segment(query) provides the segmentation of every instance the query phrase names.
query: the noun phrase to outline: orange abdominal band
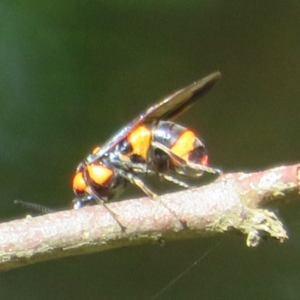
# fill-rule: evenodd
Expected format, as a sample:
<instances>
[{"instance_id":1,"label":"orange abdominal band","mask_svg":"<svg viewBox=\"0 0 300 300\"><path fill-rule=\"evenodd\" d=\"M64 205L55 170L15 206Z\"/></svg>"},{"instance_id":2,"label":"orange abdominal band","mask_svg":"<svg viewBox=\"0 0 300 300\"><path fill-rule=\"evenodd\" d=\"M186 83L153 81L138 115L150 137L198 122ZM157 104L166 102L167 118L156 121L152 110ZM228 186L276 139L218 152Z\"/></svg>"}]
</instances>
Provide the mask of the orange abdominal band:
<instances>
[{"instance_id":1,"label":"orange abdominal band","mask_svg":"<svg viewBox=\"0 0 300 300\"><path fill-rule=\"evenodd\" d=\"M142 157L142 158L146 160L147 158L148 151L151 141L151 130L150 130L144 126L140 126L132 132L128 137L127 140L130 144L132 147L132 154L138 155Z\"/></svg>"},{"instance_id":2,"label":"orange abdominal band","mask_svg":"<svg viewBox=\"0 0 300 300\"><path fill-rule=\"evenodd\" d=\"M190 151L194 150L194 143L196 139L196 137L195 133L189 130L187 130L182 134L173 146L172 145L171 151L178 156L186 161L188 161Z\"/></svg>"}]
</instances>

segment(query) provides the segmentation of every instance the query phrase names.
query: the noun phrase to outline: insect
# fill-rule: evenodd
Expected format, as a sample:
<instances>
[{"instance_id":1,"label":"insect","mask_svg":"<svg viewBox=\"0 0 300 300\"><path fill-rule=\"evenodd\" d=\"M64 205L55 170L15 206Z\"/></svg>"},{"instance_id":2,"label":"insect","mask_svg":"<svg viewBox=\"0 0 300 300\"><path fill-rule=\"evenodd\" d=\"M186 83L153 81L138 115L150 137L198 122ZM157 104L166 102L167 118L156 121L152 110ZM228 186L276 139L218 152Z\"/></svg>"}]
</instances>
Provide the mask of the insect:
<instances>
[{"instance_id":1,"label":"insect","mask_svg":"<svg viewBox=\"0 0 300 300\"><path fill-rule=\"evenodd\" d=\"M179 177L195 178L200 176L205 172L215 174L221 173L218 169L208 167L208 158L204 145L193 130L177 124L173 120L189 108L199 98L211 89L221 76L219 72L215 72L196 82L174 93L153 105L124 127L118 132L101 147L96 147L78 167L73 178L73 189L76 196L72 203L75 209L88 205L107 202L115 198L124 190L128 183L135 185L151 198L155 198L156 194L144 183L141 177L146 174L156 174L162 178L187 188L187 184L179 179Z\"/></svg>"}]
</instances>

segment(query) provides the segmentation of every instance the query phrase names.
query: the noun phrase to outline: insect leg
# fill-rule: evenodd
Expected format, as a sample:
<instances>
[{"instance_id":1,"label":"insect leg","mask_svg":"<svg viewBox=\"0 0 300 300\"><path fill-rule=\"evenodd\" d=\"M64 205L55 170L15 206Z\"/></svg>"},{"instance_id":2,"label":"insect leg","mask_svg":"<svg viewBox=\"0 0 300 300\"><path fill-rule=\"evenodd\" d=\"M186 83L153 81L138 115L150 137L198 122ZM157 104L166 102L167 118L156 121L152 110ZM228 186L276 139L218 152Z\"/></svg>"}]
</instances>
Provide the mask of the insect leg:
<instances>
[{"instance_id":1,"label":"insect leg","mask_svg":"<svg viewBox=\"0 0 300 300\"><path fill-rule=\"evenodd\" d=\"M160 173L159 176L165 180L166 180L170 182L174 183L185 188L189 188L190 186L186 183L185 182L178 179L170 175L168 175Z\"/></svg>"},{"instance_id":2,"label":"insect leg","mask_svg":"<svg viewBox=\"0 0 300 300\"><path fill-rule=\"evenodd\" d=\"M102 205L108 210L120 227L123 233L124 231L125 233L126 227L122 225L122 224L118 219L118 218L117 214L112 211L106 204L105 200L100 198L94 191L92 187L88 186L86 189L86 191L93 199L96 203Z\"/></svg>"},{"instance_id":3,"label":"insect leg","mask_svg":"<svg viewBox=\"0 0 300 300\"><path fill-rule=\"evenodd\" d=\"M222 171L216 168L213 168L205 166L200 164L196 164L191 162L185 162L186 166L186 167L190 168L194 170L199 170L201 172L205 172L213 174L222 174ZM201 175L200 173L199 175Z\"/></svg>"},{"instance_id":4,"label":"insect leg","mask_svg":"<svg viewBox=\"0 0 300 300\"><path fill-rule=\"evenodd\" d=\"M157 195L149 189L143 181L137 176L136 176L132 173L124 171L118 170L119 173L120 171L120 175L124 177L128 180L133 184L140 188L146 195L153 199L157 198Z\"/></svg>"},{"instance_id":5,"label":"insect leg","mask_svg":"<svg viewBox=\"0 0 300 300\"><path fill-rule=\"evenodd\" d=\"M183 228L187 226L186 225L185 222L180 219L179 216L170 209L168 207L165 203L161 201L157 195L149 189L141 179L133 174L128 172L124 172L123 176L128 179L131 183L137 186L147 195L153 199L157 201L168 210L171 214L175 216L175 218L179 221ZM121 169L120 172L122 172Z\"/></svg>"},{"instance_id":6,"label":"insect leg","mask_svg":"<svg viewBox=\"0 0 300 300\"><path fill-rule=\"evenodd\" d=\"M169 148L162 144L158 142L154 141L153 140L151 144L154 148L158 148L159 149L168 155L176 164L181 165L186 164L185 160L184 160L175 154L171 152Z\"/></svg>"},{"instance_id":7,"label":"insect leg","mask_svg":"<svg viewBox=\"0 0 300 300\"><path fill-rule=\"evenodd\" d=\"M186 169L186 171L199 171L198 175L194 173L193 176L197 177L202 175L204 171L205 172L213 174L218 174L222 173L219 169L208 167L200 164L196 164L188 161L186 161L175 154L167 147L164 145L160 143L153 141L152 146L159 149L167 154L174 163L174 164L179 166L182 170Z\"/></svg>"},{"instance_id":8,"label":"insect leg","mask_svg":"<svg viewBox=\"0 0 300 300\"><path fill-rule=\"evenodd\" d=\"M125 168L136 173L150 174L154 174L154 172L149 169L146 163L139 163L128 161L116 159L109 161L116 167L121 168ZM126 178L126 176L121 175Z\"/></svg>"}]
</instances>

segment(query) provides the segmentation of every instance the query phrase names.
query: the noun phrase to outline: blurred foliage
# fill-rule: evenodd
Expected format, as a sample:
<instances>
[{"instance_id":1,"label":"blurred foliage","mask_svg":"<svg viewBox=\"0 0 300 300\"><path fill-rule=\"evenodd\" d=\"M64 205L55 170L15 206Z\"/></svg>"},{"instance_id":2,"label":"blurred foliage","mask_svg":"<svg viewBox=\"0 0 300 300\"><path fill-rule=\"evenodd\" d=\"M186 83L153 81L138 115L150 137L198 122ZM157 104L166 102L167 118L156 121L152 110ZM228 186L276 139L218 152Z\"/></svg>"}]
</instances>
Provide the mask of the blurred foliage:
<instances>
[{"instance_id":1,"label":"blurred foliage","mask_svg":"<svg viewBox=\"0 0 300 300\"><path fill-rule=\"evenodd\" d=\"M209 150L212 165L220 167L225 171L249 171L299 161L300 93L299 81L300 75L300 4L296 1L142 1L32 1L0 1L0 152L1 220L7 220L22 216L23 212L12 206L12 201L17 198L60 208L68 207L73 196L70 181L74 168L93 146L106 140L117 130L150 105L162 97L215 70L221 70L223 78L213 91L178 121L199 131ZM216 239L203 240L168 243L162 248L157 245L124 249L41 264L1 274L0 279L2 299L148 299L216 243ZM298 299L300 294L299 235L299 204L295 203L279 209L290 230L291 240L280 248L268 243L256 249L247 249L242 238L228 238L183 278L157 299ZM141 194L132 188L123 197ZM166 189L164 185L153 182L162 191Z\"/></svg>"}]
</instances>

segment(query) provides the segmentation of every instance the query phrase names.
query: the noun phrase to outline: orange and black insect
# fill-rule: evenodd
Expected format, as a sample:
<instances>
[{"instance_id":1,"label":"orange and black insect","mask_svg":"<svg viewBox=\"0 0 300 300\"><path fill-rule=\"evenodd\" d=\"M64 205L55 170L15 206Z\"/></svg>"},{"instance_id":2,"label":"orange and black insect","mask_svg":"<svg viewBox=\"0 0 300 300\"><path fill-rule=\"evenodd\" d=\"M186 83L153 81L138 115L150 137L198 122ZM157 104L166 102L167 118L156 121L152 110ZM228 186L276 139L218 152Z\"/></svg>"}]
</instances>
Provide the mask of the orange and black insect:
<instances>
[{"instance_id":1,"label":"orange and black insect","mask_svg":"<svg viewBox=\"0 0 300 300\"><path fill-rule=\"evenodd\" d=\"M179 177L199 177L205 172L216 174L221 172L217 169L208 167L208 157L203 143L192 130L172 121L186 110L199 98L211 89L220 77L220 73L216 72L170 95L149 108L130 123L124 127L101 147L97 147L93 151L77 168L73 181L73 189L77 197L73 202L74 208L79 208L83 206L106 202L115 198L122 192L128 183L138 186L141 190L153 199L157 195L150 190L140 177L146 174L157 174L162 178L188 188L188 185L177 178Z\"/></svg>"}]
</instances>

